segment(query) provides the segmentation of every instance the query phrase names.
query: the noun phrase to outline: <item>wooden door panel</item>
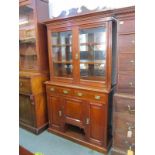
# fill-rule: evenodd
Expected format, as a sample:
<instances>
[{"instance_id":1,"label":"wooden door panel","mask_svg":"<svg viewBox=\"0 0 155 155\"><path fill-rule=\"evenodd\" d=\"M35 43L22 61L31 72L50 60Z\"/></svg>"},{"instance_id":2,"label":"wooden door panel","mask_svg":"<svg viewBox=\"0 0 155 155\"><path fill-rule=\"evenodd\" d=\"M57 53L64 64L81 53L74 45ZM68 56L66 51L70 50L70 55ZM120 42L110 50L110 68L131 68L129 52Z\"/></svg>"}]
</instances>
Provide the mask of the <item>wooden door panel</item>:
<instances>
[{"instance_id":1,"label":"wooden door panel","mask_svg":"<svg viewBox=\"0 0 155 155\"><path fill-rule=\"evenodd\" d=\"M22 122L27 124L30 125L34 126L34 115L35 117L34 112L34 103L33 105L31 99L30 101L30 96L26 95L24 95L20 94L19 97L19 113L20 121L22 121Z\"/></svg>"},{"instance_id":2,"label":"wooden door panel","mask_svg":"<svg viewBox=\"0 0 155 155\"><path fill-rule=\"evenodd\" d=\"M89 134L90 140L91 140L96 143L101 144L102 144L104 139L105 139L104 135L105 131L105 119L106 121L105 114L105 110L104 105L100 104L92 103L90 103L89 108L89 115L90 119L89 130Z\"/></svg>"},{"instance_id":3,"label":"wooden door panel","mask_svg":"<svg viewBox=\"0 0 155 155\"><path fill-rule=\"evenodd\" d=\"M50 97L50 100L48 105L49 107L49 113L50 125L53 127L59 128L61 124L62 111L61 108L61 102L58 97Z\"/></svg>"},{"instance_id":4,"label":"wooden door panel","mask_svg":"<svg viewBox=\"0 0 155 155\"><path fill-rule=\"evenodd\" d=\"M65 101L64 110L65 122L67 123L81 127L83 127L83 116L84 104L81 100L71 99L66 99Z\"/></svg>"}]
</instances>

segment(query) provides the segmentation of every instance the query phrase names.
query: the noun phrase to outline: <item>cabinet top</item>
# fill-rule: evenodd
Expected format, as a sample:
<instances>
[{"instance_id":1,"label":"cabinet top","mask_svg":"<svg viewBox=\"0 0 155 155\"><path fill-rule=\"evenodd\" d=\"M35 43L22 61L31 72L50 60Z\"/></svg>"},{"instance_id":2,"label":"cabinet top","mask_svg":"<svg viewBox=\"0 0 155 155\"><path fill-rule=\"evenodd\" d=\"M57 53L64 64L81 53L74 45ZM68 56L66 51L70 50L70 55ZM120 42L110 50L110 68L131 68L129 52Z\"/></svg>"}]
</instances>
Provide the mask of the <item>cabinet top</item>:
<instances>
[{"instance_id":1,"label":"cabinet top","mask_svg":"<svg viewBox=\"0 0 155 155\"><path fill-rule=\"evenodd\" d=\"M48 25L54 23L63 21L67 21L79 19L86 19L90 17L93 18L91 17L99 18L97 17L102 18L104 18L105 21L111 20L115 20L115 16L122 14L134 13L135 11L135 6L132 6L123 8L115 9L111 9L94 11L90 11L86 13L83 13L83 12L76 15L72 15L63 17L57 17L43 21L42 23Z\"/></svg>"}]
</instances>

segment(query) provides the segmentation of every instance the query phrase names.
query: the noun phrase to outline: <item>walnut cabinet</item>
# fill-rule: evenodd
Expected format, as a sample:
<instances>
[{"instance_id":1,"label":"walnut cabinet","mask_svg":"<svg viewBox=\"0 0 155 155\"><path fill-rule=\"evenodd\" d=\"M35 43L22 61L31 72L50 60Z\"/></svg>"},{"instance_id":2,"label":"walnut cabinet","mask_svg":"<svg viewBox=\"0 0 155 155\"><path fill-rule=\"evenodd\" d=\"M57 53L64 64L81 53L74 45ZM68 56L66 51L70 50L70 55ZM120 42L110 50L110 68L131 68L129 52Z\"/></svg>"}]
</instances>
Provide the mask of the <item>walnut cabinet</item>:
<instances>
[{"instance_id":1,"label":"walnut cabinet","mask_svg":"<svg viewBox=\"0 0 155 155\"><path fill-rule=\"evenodd\" d=\"M48 126L46 98L44 81L46 81L49 79L48 58L47 49L47 45L46 26L40 22L48 18L48 2L40 0L20 0L19 3L19 71L19 114L20 126L33 132L38 134L39 133Z\"/></svg>"},{"instance_id":2,"label":"walnut cabinet","mask_svg":"<svg viewBox=\"0 0 155 155\"><path fill-rule=\"evenodd\" d=\"M107 152L110 145L112 136L111 133L111 114L110 109L112 102L112 96L115 83L115 54L116 20L112 17L103 17L98 13L90 13L92 14L79 15L66 18L58 18L49 20L44 22L47 26L49 63L50 71L50 80L46 82L46 89L48 104L49 131L84 145L102 152Z\"/></svg>"}]
</instances>

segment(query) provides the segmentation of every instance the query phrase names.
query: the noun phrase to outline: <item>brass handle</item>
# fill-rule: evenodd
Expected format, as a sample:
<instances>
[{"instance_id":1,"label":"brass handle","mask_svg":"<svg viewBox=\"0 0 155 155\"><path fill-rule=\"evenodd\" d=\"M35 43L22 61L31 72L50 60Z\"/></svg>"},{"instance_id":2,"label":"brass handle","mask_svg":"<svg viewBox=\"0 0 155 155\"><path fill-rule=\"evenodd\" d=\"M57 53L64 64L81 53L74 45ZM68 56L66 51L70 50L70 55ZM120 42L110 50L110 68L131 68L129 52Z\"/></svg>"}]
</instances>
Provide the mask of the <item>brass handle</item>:
<instances>
[{"instance_id":1,"label":"brass handle","mask_svg":"<svg viewBox=\"0 0 155 155\"><path fill-rule=\"evenodd\" d=\"M136 111L133 109L132 110L130 105L128 105L128 111L131 115L132 114Z\"/></svg>"},{"instance_id":2,"label":"brass handle","mask_svg":"<svg viewBox=\"0 0 155 155\"><path fill-rule=\"evenodd\" d=\"M60 118L62 115L62 111L59 111L58 113Z\"/></svg>"},{"instance_id":3,"label":"brass handle","mask_svg":"<svg viewBox=\"0 0 155 155\"><path fill-rule=\"evenodd\" d=\"M129 82L130 87L134 87L133 82Z\"/></svg>"},{"instance_id":4,"label":"brass handle","mask_svg":"<svg viewBox=\"0 0 155 155\"><path fill-rule=\"evenodd\" d=\"M124 24L124 21L120 21L119 23L120 25Z\"/></svg>"},{"instance_id":5,"label":"brass handle","mask_svg":"<svg viewBox=\"0 0 155 155\"><path fill-rule=\"evenodd\" d=\"M75 59L78 60L79 56L77 52L75 55Z\"/></svg>"},{"instance_id":6,"label":"brass handle","mask_svg":"<svg viewBox=\"0 0 155 155\"><path fill-rule=\"evenodd\" d=\"M64 95L65 94L66 94L70 93L66 90L63 90Z\"/></svg>"},{"instance_id":7,"label":"brass handle","mask_svg":"<svg viewBox=\"0 0 155 155\"><path fill-rule=\"evenodd\" d=\"M133 126L129 126L128 129L130 131L136 128Z\"/></svg>"},{"instance_id":8,"label":"brass handle","mask_svg":"<svg viewBox=\"0 0 155 155\"><path fill-rule=\"evenodd\" d=\"M81 93L77 93L77 97L78 96L80 97L84 95Z\"/></svg>"},{"instance_id":9,"label":"brass handle","mask_svg":"<svg viewBox=\"0 0 155 155\"><path fill-rule=\"evenodd\" d=\"M50 88L50 91L55 91L55 88Z\"/></svg>"},{"instance_id":10,"label":"brass handle","mask_svg":"<svg viewBox=\"0 0 155 155\"><path fill-rule=\"evenodd\" d=\"M88 125L90 123L90 119L88 118L86 118L86 124Z\"/></svg>"},{"instance_id":11,"label":"brass handle","mask_svg":"<svg viewBox=\"0 0 155 155\"><path fill-rule=\"evenodd\" d=\"M96 100L100 100L100 96L96 95L95 98Z\"/></svg>"},{"instance_id":12,"label":"brass handle","mask_svg":"<svg viewBox=\"0 0 155 155\"><path fill-rule=\"evenodd\" d=\"M134 63L134 60L130 60L131 63Z\"/></svg>"}]
</instances>

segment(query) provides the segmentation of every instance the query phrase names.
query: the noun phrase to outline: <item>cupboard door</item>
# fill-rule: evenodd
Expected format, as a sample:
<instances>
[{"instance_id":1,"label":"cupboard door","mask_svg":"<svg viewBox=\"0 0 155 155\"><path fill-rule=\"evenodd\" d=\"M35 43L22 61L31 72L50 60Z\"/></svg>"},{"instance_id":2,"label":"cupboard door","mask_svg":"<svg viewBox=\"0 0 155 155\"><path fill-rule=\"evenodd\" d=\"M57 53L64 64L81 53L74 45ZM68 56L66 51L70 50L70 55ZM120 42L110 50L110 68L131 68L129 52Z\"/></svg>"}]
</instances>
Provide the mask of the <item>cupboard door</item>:
<instances>
[{"instance_id":1,"label":"cupboard door","mask_svg":"<svg viewBox=\"0 0 155 155\"><path fill-rule=\"evenodd\" d=\"M58 98L60 97L55 97L51 96L53 97L49 97L48 107L49 111L50 128L51 127L58 129L60 129L61 125L62 115L62 109L61 104L62 106L61 102L62 103L60 99Z\"/></svg>"},{"instance_id":2,"label":"cupboard door","mask_svg":"<svg viewBox=\"0 0 155 155\"><path fill-rule=\"evenodd\" d=\"M64 106L64 115L65 123L66 123L77 126L81 128L84 128L84 116L85 104L82 100L72 99L65 99Z\"/></svg>"},{"instance_id":3,"label":"cupboard door","mask_svg":"<svg viewBox=\"0 0 155 155\"><path fill-rule=\"evenodd\" d=\"M89 106L88 111L89 109L88 116L86 119L87 131L88 137L91 142L96 144L101 145L105 144L105 137L106 139L105 134L106 136L105 131L105 124L106 120L105 113L106 112L105 109L104 105L99 103L100 104L96 103L90 103Z\"/></svg>"},{"instance_id":4,"label":"cupboard door","mask_svg":"<svg viewBox=\"0 0 155 155\"><path fill-rule=\"evenodd\" d=\"M35 118L34 120L35 116L34 107L34 102L31 96L27 95L20 94L19 97L19 115L20 121L28 125L34 126Z\"/></svg>"}]
</instances>

